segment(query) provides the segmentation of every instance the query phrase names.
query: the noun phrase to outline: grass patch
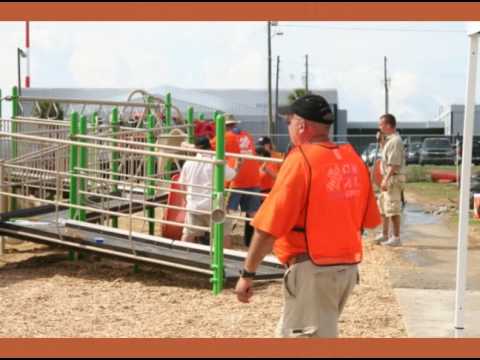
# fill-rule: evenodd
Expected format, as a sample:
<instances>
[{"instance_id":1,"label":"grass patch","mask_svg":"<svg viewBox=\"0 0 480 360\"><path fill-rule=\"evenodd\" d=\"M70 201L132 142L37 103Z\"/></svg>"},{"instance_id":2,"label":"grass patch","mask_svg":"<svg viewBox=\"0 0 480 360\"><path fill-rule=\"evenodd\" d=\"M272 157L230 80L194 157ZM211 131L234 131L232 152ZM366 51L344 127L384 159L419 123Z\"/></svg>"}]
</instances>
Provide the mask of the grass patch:
<instances>
[{"instance_id":1,"label":"grass patch","mask_svg":"<svg viewBox=\"0 0 480 360\"><path fill-rule=\"evenodd\" d=\"M431 171L446 171L456 173L456 166L450 165L427 165L423 166L417 165L407 165L406 170L407 182L418 182L431 181L430 175ZM472 166L472 175L480 171L480 166ZM461 166L458 171L461 172Z\"/></svg>"},{"instance_id":2,"label":"grass patch","mask_svg":"<svg viewBox=\"0 0 480 360\"><path fill-rule=\"evenodd\" d=\"M414 196L420 204L428 205L425 208L438 208L442 206L447 206L449 210L445 215L447 216L446 221L449 227L453 230L458 229L459 219L459 213L458 209L459 203L459 190L455 183L444 183L422 182L413 182L405 184L405 192ZM480 220L473 217L473 212L470 211L469 227L477 234L480 234Z\"/></svg>"},{"instance_id":3,"label":"grass patch","mask_svg":"<svg viewBox=\"0 0 480 360\"><path fill-rule=\"evenodd\" d=\"M424 201L435 204L444 202L446 206L447 205L458 204L459 196L459 190L455 183L444 183L422 182L408 182L405 187L405 191L412 193L418 198Z\"/></svg>"}]
</instances>

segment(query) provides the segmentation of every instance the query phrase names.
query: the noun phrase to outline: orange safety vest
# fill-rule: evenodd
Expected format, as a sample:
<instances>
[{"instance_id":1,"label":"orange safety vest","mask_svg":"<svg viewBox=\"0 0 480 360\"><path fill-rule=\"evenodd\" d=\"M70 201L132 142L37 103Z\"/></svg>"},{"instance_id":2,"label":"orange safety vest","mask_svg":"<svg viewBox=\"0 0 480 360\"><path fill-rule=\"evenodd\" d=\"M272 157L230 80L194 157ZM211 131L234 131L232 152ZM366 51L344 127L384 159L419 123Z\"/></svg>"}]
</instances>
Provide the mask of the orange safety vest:
<instances>
[{"instance_id":1,"label":"orange safety vest","mask_svg":"<svg viewBox=\"0 0 480 360\"><path fill-rule=\"evenodd\" d=\"M307 251L313 263L317 265L335 265L360 263L362 259L361 231L367 213L367 209L371 187L368 170L351 145L336 146L325 144L310 144L299 147L307 166L308 193L307 198L305 228L296 228L292 231L304 232L307 246Z\"/></svg>"}]
</instances>

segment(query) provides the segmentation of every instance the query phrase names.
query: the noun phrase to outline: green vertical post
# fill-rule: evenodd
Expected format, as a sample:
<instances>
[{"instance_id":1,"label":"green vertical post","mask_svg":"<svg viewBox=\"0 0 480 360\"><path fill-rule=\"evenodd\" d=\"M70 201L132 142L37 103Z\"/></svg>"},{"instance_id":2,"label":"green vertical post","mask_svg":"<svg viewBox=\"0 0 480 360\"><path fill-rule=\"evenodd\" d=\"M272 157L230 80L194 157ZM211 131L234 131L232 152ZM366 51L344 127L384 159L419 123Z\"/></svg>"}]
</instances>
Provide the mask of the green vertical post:
<instances>
[{"instance_id":1,"label":"green vertical post","mask_svg":"<svg viewBox=\"0 0 480 360\"><path fill-rule=\"evenodd\" d=\"M224 209L224 180L225 170L223 161L225 160L225 121L223 115L217 115L215 120L216 128L216 137L217 141L216 146L216 154L215 159L218 161L222 161L222 163L215 165L214 172L214 187L213 200L214 208L220 208ZM213 282L213 293L216 295L222 291L224 283L224 251L223 247L224 233L224 222L219 223L215 223L213 227L213 246L214 250L212 267L213 273L212 284Z\"/></svg>"},{"instance_id":2,"label":"green vertical post","mask_svg":"<svg viewBox=\"0 0 480 360\"><path fill-rule=\"evenodd\" d=\"M17 87L13 87L12 92L12 119L11 132L15 134L16 132L17 134L17 123L15 120L19 115L19 100L18 89ZM18 146L17 139L13 138L12 141L12 158L17 158L18 156Z\"/></svg>"},{"instance_id":3,"label":"green vertical post","mask_svg":"<svg viewBox=\"0 0 480 360\"><path fill-rule=\"evenodd\" d=\"M19 96L18 88L15 85L12 89L12 113L11 132L14 134L18 132L18 125L15 119L20 115ZM12 154L11 153L12 159L18 158L18 141L16 138L12 138L11 146ZM13 211L17 209L17 199L12 197L11 202L11 210ZM14 193L17 191L13 188L12 192Z\"/></svg>"},{"instance_id":4,"label":"green vertical post","mask_svg":"<svg viewBox=\"0 0 480 360\"><path fill-rule=\"evenodd\" d=\"M189 106L187 110L187 118L186 116L187 124L187 129L188 141L190 144L194 144L195 139L193 119L194 117L194 111L193 107Z\"/></svg>"},{"instance_id":5,"label":"green vertical post","mask_svg":"<svg viewBox=\"0 0 480 360\"><path fill-rule=\"evenodd\" d=\"M167 127L171 127L172 125L172 102L171 93L167 93L165 97L165 124Z\"/></svg>"},{"instance_id":6,"label":"green vertical post","mask_svg":"<svg viewBox=\"0 0 480 360\"><path fill-rule=\"evenodd\" d=\"M215 122L216 117L220 114L219 111L216 111L213 113L212 120Z\"/></svg>"},{"instance_id":7,"label":"green vertical post","mask_svg":"<svg viewBox=\"0 0 480 360\"><path fill-rule=\"evenodd\" d=\"M120 153L116 151L112 151L112 180L117 181L121 178L117 174L119 173L120 161ZM111 121L113 136L114 140L118 138L117 134L119 130L119 116L118 107L113 107L111 115ZM118 228L118 216L112 216L112 228ZM118 195L118 185L114 183L113 188L113 192ZM118 146L118 144L114 142L114 146Z\"/></svg>"},{"instance_id":8,"label":"green vertical post","mask_svg":"<svg viewBox=\"0 0 480 360\"><path fill-rule=\"evenodd\" d=\"M98 112L94 112L91 117L91 123L92 131L95 135L96 134L96 130L98 126Z\"/></svg>"},{"instance_id":9,"label":"green vertical post","mask_svg":"<svg viewBox=\"0 0 480 360\"><path fill-rule=\"evenodd\" d=\"M87 169L88 165L88 151L87 147L82 146L79 151L79 169ZM80 121L79 129L80 135L87 135L87 116L81 116ZM82 177L79 180L79 192L86 192L86 179ZM86 194L79 194L79 202L81 206L86 206ZM86 221L86 211L82 209L79 212L79 221ZM86 139L81 139L80 142L86 143Z\"/></svg>"},{"instance_id":10,"label":"green vertical post","mask_svg":"<svg viewBox=\"0 0 480 360\"><path fill-rule=\"evenodd\" d=\"M78 179L76 175L77 171L76 169L78 164L78 146L74 145L70 145L70 159L69 163L70 181L70 186L69 199L70 205L78 205ZM70 129L70 140L75 141L79 131L79 120L78 113L74 112L71 116ZM77 216L77 209L71 207L69 210L69 216L71 220L75 220Z\"/></svg>"},{"instance_id":11,"label":"green vertical post","mask_svg":"<svg viewBox=\"0 0 480 360\"><path fill-rule=\"evenodd\" d=\"M172 98L171 93L167 93L165 97L165 120L164 124L168 131L171 131L172 123L173 123L172 118ZM168 159L163 169L165 173L164 178L164 179L169 180L171 179L171 173L173 166L172 160Z\"/></svg>"},{"instance_id":12,"label":"green vertical post","mask_svg":"<svg viewBox=\"0 0 480 360\"><path fill-rule=\"evenodd\" d=\"M155 174L155 156L147 156L146 163L147 186L146 191L146 198L150 201L155 195L155 189L151 187L155 185L153 178ZM147 133L147 143L151 145L155 144L155 138L153 130L155 126L155 122L153 114L149 114L147 118L147 129L149 130ZM154 207L150 206L146 209L148 219L155 219L155 211ZM149 222L149 234L154 236L155 230L155 222ZM155 151L155 147L149 147L149 151Z\"/></svg>"}]
</instances>

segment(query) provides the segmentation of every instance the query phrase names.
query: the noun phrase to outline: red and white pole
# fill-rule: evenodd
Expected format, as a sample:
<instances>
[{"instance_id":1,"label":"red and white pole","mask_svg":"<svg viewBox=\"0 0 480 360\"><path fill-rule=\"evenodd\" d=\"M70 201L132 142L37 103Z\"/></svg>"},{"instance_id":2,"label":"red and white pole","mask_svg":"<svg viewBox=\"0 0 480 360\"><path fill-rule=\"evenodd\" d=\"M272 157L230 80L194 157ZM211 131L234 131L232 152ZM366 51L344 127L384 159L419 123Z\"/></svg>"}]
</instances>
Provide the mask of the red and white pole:
<instances>
[{"instance_id":1,"label":"red and white pole","mask_svg":"<svg viewBox=\"0 0 480 360\"><path fill-rule=\"evenodd\" d=\"M26 52L27 56L26 60L27 64L27 68L25 82L25 87L28 88L30 87L30 32L29 21L26 21Z\"/></svg>"}]
</instances>

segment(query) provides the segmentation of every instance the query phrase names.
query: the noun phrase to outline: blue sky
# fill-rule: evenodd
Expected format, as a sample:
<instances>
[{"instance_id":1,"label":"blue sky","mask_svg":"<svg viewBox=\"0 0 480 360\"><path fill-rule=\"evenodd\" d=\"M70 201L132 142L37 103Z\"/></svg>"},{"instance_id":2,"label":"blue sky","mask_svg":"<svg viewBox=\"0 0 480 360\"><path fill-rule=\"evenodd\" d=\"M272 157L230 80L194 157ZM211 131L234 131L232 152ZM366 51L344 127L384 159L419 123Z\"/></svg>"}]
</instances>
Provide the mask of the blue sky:
<instances>
[{"instance_id":1,"label":"blue sky","mask_svg":"<svg viewBox=\"0 0 480 360\"><path fill-rule=\"evenodd\" d=\"M428 121L433 119L444 105L464 102L466 77L468 41L465 22L282 22L274 29L284 33L272 39L273 75L275 75L275 58L280 55L280 87L290 89L303 86L305 54L309 54L310 70L310 88L333 88L338 90L340 106L348 110L349 121L375 121L384 110L383 57L388 56L389 75L391 79L390 98L390 109L400 121ZM32 87L123 87L150 88L164 84L188 88L267 88L267 55L266 22L31 22L31 55ZM16 82L16 48L25 45L24 22L0 22L0 88L6 93Z\"/></svg>"}]
</instances>

